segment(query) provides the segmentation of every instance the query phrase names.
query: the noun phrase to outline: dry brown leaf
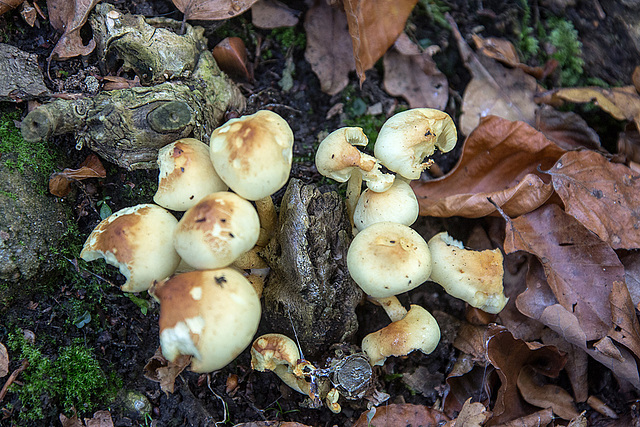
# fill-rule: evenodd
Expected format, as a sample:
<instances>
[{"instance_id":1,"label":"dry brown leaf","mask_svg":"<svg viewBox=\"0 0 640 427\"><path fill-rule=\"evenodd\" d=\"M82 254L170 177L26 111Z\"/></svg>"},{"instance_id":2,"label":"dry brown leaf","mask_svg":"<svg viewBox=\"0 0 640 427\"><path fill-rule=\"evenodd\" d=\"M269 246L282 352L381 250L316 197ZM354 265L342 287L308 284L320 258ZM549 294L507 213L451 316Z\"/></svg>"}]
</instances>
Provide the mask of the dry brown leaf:
<instances>
[{"instance_id":1,"label":"dry brown leaf","mask_svg":"<svg viewBox=\"0 0 640 427\"><path fill-rule=\"evenodd\" d=\"M111 416L110 412L105 410L95 412L92 419L85 418L84 420L86 427L113 427L114 425Z\"/></svg>"},{"instance_id":2,"label":"dry brown leaf","mask_svg":"<svg viewBox=\"0 0 640 427\"><path fill-rule=\"evenodd\" d=\"M235 427L312 427L307 425L295 422L275 421L260 421L256 422L241 423L233 426Z\"/></svg>"},{"instance_id":3,"label":"dry brown leaf","mask_svg":"<svg viewBox=\"0 0 640 427\"><path fill-rule=\"evenodd\" d=\"M544 134L548 138L565 150L572 150L582 148L586 148L600 151L601 147L599 135L591 128L588 125L584 119L575 113L571 112L563 112L550 108L541 108L536 111L536 128Z\"/></svg>"},{"instance_id":4,"label":"dry brown leaf","mask_svg":"<svg viewBox=\"0 0 640 427\"><path fill-rule=\"evenodd\" d=\"M619 257L625 269L625 282L629 291L633 305L637 307L640 302L640 252L633 251Z\"/></svg>"},{"instance_id":5,"label":"dry brown leaf","mask_svg":"<svg viewBox=\"0 0 640 427\"><path fill-rule=\"evenodd\" d=\"M91 153L80 165L79 169L65 169L61 172L52 174L49 180L49 189L50 193L58 197L66 197L70 191L72 182L89 178L102 178L106 177L106 171L97 155Z\"/></svg>"},{"instance_id":6,"label":"dry brown leaf","mask_svg":"<svg viewBox=\"0 0 640 427\"><path fill-rule=\"evenodd\" d=\"M634 123L628 123L625 127L624 131L619 134L617 146L618 150L618 153L624 155L628 161L640 163L640 133Z\"/></svg>"},{"instance_id":7,"label":"dry brown leaf","mask_svg":"<svg viewBox=\"0 0 640 427\"><path fill-rule=\"evenodd\" d=\"M75 414L70 418L68 418L63 414L59 414L59 419L62 425L62 427L84 427L82 421L78 418L77 414L73 413Z\"/></svg>"},{"instance_id":8,"label":"dry brown leaf","mask_svg":"<svg viewBox=\"0 0 640 427\"><path fill-rule=\"evenodd\" d=\"M538 427L550 425L554 418L551 408L549 408L512 420L508 422L492 426L496 427Z\"/></svg>"},{"instance_id":9,"label":"dry brown leaf","mask_svg":"<svg viewBox=\"0 0 640 427\"><path fill-rule=\"evenodd\" d=\"M0 0L0 16L9 11L21 5L25 0Z\"/></svg>"},{"instance_id":10,"label":"dry brown leaf","mask_svg":"<svg viewBox=\"0 0 640 427\"><path fill-rule=\"evenodd\" d=\"M26 0L21 6L20 14L28 25L32 27L34 26L37 16L37 12L35 8Z\"/></svg>"},{"instance_id":11,"label":"dry brown leaf","mask_svg":"<svg viewBox=\"0 0 640 427\"><path fill-rule=\"evenodd\" d=\"M462 113L459 123L459 129L463 135L468 135L475 129L482 118L489 115L495 115L510 120L520 120L532 125L535 123L535 111L537 107L533 99L537 86L535 79L520 69L507 69L492 59L484 56L476 56L463 38L452 18L448 16L448 20L452 27L453 34L457 41L459 51L465 65L472 74L472 81L467 85L463 98Z\"/></svg>"},{"instance_id":12,"label":"dry brown leaf","mask_svg":"<svg viewBox=\"0 0 640 427\"><path fill-rule=\"evenodd\" d=\"M371 68L385 53L405 28L406 21L418 0L343 0L343 4L347 17L349 31L353 47L356 71L361 84L366 80L365 71Z\"/></svg>"},{"instance_id":13,"label":"dry brown leaf","mask_svg":"<svg viewBox=\"0 0 640 427\"><path fill-rule=\"evenodd\" d=\"M632 74L632 81L636 91L640 93L640 66L636 66L633 73Z\"/></svg>"},{"instance_id":14,"label":"dry brown leaf","mask_svg":"<svg viewBox=\"0 0 640 427\"><path fill-rule=\"evenodd\" d=\"M389 404L391 405L380 406L375 409L375 414L369 421L368 416L370 411L365 411L357 420L353 427L378 427L419 425L425 427L436 427L449 420L445 414L437 410L422 405L406 404Z\"/></svg>"},{"instance_id":15,"label":"dry brown leaf","mask_svg":"<svg viewBox=\"0 0 640 427\"><path fill-rule=\"evenodd\" d=\"M617 419L619 418L616 412L607 405L600 399L593 395L588 397L587 403L589 406L601 414L613 419Z\"/></svg>"},{"instance_id":16,"label":"dry brown leaf","mask_svg":"<svg viewBox=\"0 0 640 427\"><path fill-rule=\"evenodd\" d=\"M173 393L175 380L180 374L191 362L191 356L186 355L182 355L177 358L175 362L168 361L162 354L161 348L158 348L153 356L149 360L143 369L145 378L160 383L161 390L168 394L169 393Z\"/></svg>"},{"instance_id":17,"label":"dry brown leaf","mask_svg":"<svg viewBox=\"0 0 640 427\"><path fill-rule=\"evenodd\" d=\"M92 38L87 45L84 45L80 34L81 29L85 24L89 14L100 0L48 0L47 3L51 24L59 31L64 31L50 55L50 59L63 60L78 56L85 56L91 53L95 49L96 43Z\"/></svg>"},{"instance_id":18,"label":"dry brown leaf","mask_svg":"<svg viewBox=\"0 0 640 427\"><path fill-rule=\"evenodd\" d=\"M383 57L384 77L384 88L390 95L403 97L409 104L410 108L418 108L425 107L444 110L448 100L448 82L444 74L439 71L429 52L421 52L418 46L413 43L404 32L395 41L394 48L388 51Z\"/></svg>"},{"instance_id":19,"label":"dry brown leaf","mask_svg":"<svg viewBox=\"0 0 640 427\"><path fill-rule=\"evenodd\" d=\"M251 7L257 0L172 0L174 4L184 15L186 20L219 20L228 19L243 13Z\"/></svg>"},{"instance_id":20,"label":"dry brown leaf","mask_svg":"<svg viewBox=\"0 0 640 427\"><path fill-rule=\"evenodd\" d=\"M353 52L348 33L347 22L344 12L336 8L332 8L324 1L317 1L315 5L307 12L304 25L307 41L306 45L305 58L310 64L314 72L320 81L322 91L330 95L335 95L344 89L349 82L348 73L356 68L353 56Z\"/></svg>"},{"instance_id":21,"label":"dry brown leaf","mask_svg":"<svg viewBox=\"0 0 640 427\"><path fill-rule=\"evenodd\" d=\"M271 29L283 27L291 27L298 24L300 12L290 8L285 4L276 0L259 0L251 6L252 24L261 29Z\"/></svg>"},{"instance_id":22,"label":"dry brown leaf","mask_svg":"<svg viewBox=\"0 0 640 427\"><path fill-rule=\"evenodd\" d=\"M536 101L556 106L563 104L564 102L581 103L588 103L593 102L617 120L625 120L634 121L638 129L640 129L640 96L633 85L623 87L604 88L596 87L566 88L552 90L536 97Z\"/></svg>"},{"instance_id":23,"label":"dry brown leaf","mask_svg":"<svg viewBox=\"0 0 640 427\"><path fill-rule=\"evenodd\" d=\"M540 384L533 368L526 366L521 369L517 379L518 388L524 400L533 405L542 408L552 408L554 414L566 420L570 420L579 415L575 407L575 403L567 391L558 386L551 384Z\"/></svg>"},{"instance_id":24,"label":"dry brown leaf","mask_svg":"<svg viewBox=\"0 0 640 427\"><path fill-rule=\"evenodd\" d=\"M471 403L472 398L468 398L465 402L457 418L457 419L451 421L444 426L450 425L452 427L479 427L485 424L487 420L491 417L491 412L481 403L477 402Z\"/></svg>"},{"instance_id":25,"label":"dry brown leaf","mask_svg":"<svg viewBox=\"0 0 640 427\"><path fill-rule=\"evenodd\" d=\"M125 89L135 87L141 87L139 76L135 75L133 79L127 79L123 77L117 76L105 76L103 79L103 90L112 90Z\"/></svg>"},{"instance_id":26,"label":"dry brown leaf","mask_svg":"<svg viewBox=\"0 0 640 427\"><path fill-rule=\"evenodd\" d=\"M588 383L587 378L588 358L586 353L579 348L565 340L553 330L545 328L542 335L542 342L546 345L553 345L566 354L567 358L567 362L564 367L571 383L574 397L577 402L583 402L587 400L588 396Z\"/></svg>"},{"instance_id":27,"label":"dry brown leaf","mask_svg":"<svg viewBox=\"0 0 640 427\"><path fill-rule=\"evenodd\" d=\"M1 378L5 377L8 373L9 363L9 359L8 352L6 348L3 343L0 343L0 378Z\"/></svg>"},{"instance_id":28,"label":"dry brown leaf","mask_svg":"<svg viewBox=\"0 0 640 427\"><path fill-rule=\"evenodd\" d=\"M565 152L537 130L522 122L513 122L494 116L483 118L478 128L465 140L460 160L451 172L442 178L424 182L413 182L412 186L418 198L420 209L420 215L441 217L460 216L474 218L485 216L496 212L495 206L487 199L489 197L510 216L518 216L531 211L542 205L553 193L551 185L538 168L546 169L551 167Z\"/></svg>"},{"instance_id":29,"label":"dry brown leaf","mask_svg":"<svg viewBox=\"0 0 640 427\"><path fill-rule=\"evenodd\" d=\"M489 365L476 364L476 358L463 352L456 361L451 371L448 375L446 381L449 390L445 398L443 405L443 411L449 416L453 416L461 411L465 401L470 396L480 400L486 407L490 402L491 392L495 387L498 382L498 378L493 366Z\"/></svg>"},{"instance_id":30,"label":"dry brown leaf","mask_svg":"<svg viewBox=\"0 0 640 427\"><path fill-rule=\"evenodd\" d=\"M640 196L640 175L623 165L612 163L598 153L591 151L575 151L564 154L548 173L552 175L553 186L565 205L565 211L571 215L615 249L631 249L640 247Z\"/></svg>"},{"instance_id":31,"label":"dry brown leaf","mask_svg":"<svg viewBox=\"0 0 640 427\"><path fill-rule=\"evenodd\" d=\"M212 53L220 69L229 75L243 78L251 81L252 77L247 67L248 60L246 47L243 40L238 37L227 37L218 43L214 48Z\"/></svg>"}]
</instances>

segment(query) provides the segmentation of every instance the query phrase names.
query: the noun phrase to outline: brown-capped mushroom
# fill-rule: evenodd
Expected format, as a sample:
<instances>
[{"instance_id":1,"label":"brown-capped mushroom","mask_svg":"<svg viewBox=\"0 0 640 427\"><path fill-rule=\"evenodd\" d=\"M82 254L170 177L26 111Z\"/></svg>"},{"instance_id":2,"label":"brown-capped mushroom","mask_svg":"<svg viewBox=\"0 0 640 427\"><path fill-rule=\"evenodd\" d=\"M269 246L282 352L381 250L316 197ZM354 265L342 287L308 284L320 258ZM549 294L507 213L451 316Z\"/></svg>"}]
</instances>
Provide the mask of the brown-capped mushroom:
<instances>
[{"instance_id":1,"label":"brown-capped mushroom","mask_svg":"<svg viewBox=\"0 0 640 427\"><path fill-rule=\"evenodd\" d=\"M198 271L179 274L161 282L156 282L149 291L160 303L160 342L163 355L172 362L180 355L193 355L191 368L195 373L211 372L222 368L232 361L250 344L257 329L261 314L261 305L252 285L236 270L229 268Z\"/></svg>"},{"instance_id":2,"label":"brown-capped mushroom","mask_svg":"<svg viewBox=\"0 0 640 427\"><path fill-rule=\"evenodd\" d=\"M118 267L127 280L121 289L126 292L139 292L149 289L154 280L161 280L173 274L181 260L173 245L173 234L178 222L174 216L162 207L151 204L142 204L123 209L114 213L99 223L91 233L84 244L80 257L86 261L92 261L103 257L108 264Z\"/></svg>"},{"instance_id":3,"label":"brown-capped mushroom","mask_svg":"<svg viewBox=\"0 0 640 427\"><path fill-rule=\"evenodd\" d=\"M495 314L501 311L508 301L503 292L503 278L504 274L502 253L499 249L480 251L466 250L461 242L452 238L445 231L431 238L428 243L432 256L433 262L430 280L440 284L448 294L465 301L472 306L489 313Z\"/></svg>"}]
</instances>

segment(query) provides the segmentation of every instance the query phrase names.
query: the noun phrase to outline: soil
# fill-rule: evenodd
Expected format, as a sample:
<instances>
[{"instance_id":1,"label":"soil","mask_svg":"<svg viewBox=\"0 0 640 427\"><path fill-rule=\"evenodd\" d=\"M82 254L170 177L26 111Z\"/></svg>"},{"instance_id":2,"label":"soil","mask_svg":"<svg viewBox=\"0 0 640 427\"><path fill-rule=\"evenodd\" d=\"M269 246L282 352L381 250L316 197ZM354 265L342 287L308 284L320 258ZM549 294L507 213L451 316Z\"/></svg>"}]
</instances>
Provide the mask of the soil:
<instances>
[{"instance_id":1,"label":"soil","mask_svg":"<svg viewBox=\"0 0 640 427\"><path fill-rule=\"evenodd\" d=\"M103 370L121 378L123 390L140 392L152 403L151 419L142 417L122 404L122 397L91 409L109 409L116 426L178 425L205 426L268 420L292 421L315 426L351 426L367 407L365 401L342 401L342 412L336 415L326 409L306 409L303 396L287 388L274 374L251 371L248 350L223 370L207 375L184 371L177 380L174 394L162 393L158 384L143 377L143 368L158 348L158 305L151 302L147 314L118 288L125 280L111 267L105 275L98 276L88 271L78 270L87 287L60 279L59 286L50 292L30 294L16 299L1 311L0 342L5 340L10 328L29 329L35 333L45 355L55 357L59 348L79 340L96 355ZM295 136L294 163L291 175L306 182L335 187L318 174L312 161L319 133L334 130L341 126L341 115L326 118L330 108L340 101L349 105L350 97L360 97L367 105L403 103L386 94L382 88L381 69L377 67L367 72L367 79L361 89L353 74L347 91L332 97L321 92L318 80L305 60L303 49L284 46L263 30L250 26L248 14L232 20L225 25L245 36L254 68L255 82L239 82L248 102L246 114L265 108L276 111L290 123ZM440 404L447 387L445 380L458 355L452 344L457 324L465 320L465 304L445 294L433 284L428 283L402 297L402 303L420 303L437 317L443 331L443 339L433 354L413 353L406 357L390 359L385 365L374 369L376 389L390 394L389 403L412 403L431 406ZM533 4L534 17L559 7L576 25L585 46L596 46L592 52L585 51L586 75L599 78L610 84L622 82L628 84L638 57L634 48L625 49L617 43L630 43L618 23L620 15L607 15L600 33L588 31L595 14L591 1L564 2L539 0ZM74 197L65 201L74 211L82 242L100 219L98 202L106 200L112 211L136 204L151 202L157 177L155 171L128 171L107 164L107 179L82 182ZM462 34L468 34L482 26L483 34L514 39L523 12L519 2L492 0L482 1L451 0L436 3L447 5ZM443 50L433 58L449 80L451 99L447 111L454 117L459 116L461 96L470 77L460 59L451 32L424 17L409 20L415 39L429 39ZM47 70L46 60L59 37L45 20L38 29L27 26L16 11L0 16L0 31L6 42L40 56L42 68ZM100 65L93 53L88 58L50 63L46 83L52 91L82 92L81 86L73 84L74 77L89 70L100 76ZM55 402L45 402L45 420L22 422L18 416L21 406L16 393L10 392L1 404L5 411L0 416L0 425L59 425L60 409ZM591 389L606 397L609 405L629 419L632 409L621 393L615 393L617 384L611 374L592 364ZM446 229L457 238L464 239L475 225L488 228L489 222L477 220L421 218L416 226L425 236ZM168 0L118 0L113 2L120 10L150 16L183 17ZM382 309L364 302L357 310L360 329L353 343L359 343L365 335L388 324L388 319ZM76 167L90 153L75 150L72 138L64 135L51 141L69 158L65 167ZM69 307L85 301L91 309L92 321L80 328L73 325ZM294 87L286 93L279 86L287 54L292 54L295 66ZM220 23L194 22L205 27L211 48L220 40ZM607 425L606 418L582 404L579 410L587 410L590 425ZM453 167L458 152L435 159L444 172ZM612 122L597 113L591 122L606 131ZM301 11L308 9L306 2L294 1L289 6ZM257 40L263 40L262 56L255 56ZM21 361L12 359L10 370L17 368ZM258 334L271 332L261 324ZM235 377L238 382L236 387L229 386ZM563 10L564 3L577 4ZM313 361L322 366L324 357ZM91 415L78 407L81 415Z\"/></svg>"}]
</instances>

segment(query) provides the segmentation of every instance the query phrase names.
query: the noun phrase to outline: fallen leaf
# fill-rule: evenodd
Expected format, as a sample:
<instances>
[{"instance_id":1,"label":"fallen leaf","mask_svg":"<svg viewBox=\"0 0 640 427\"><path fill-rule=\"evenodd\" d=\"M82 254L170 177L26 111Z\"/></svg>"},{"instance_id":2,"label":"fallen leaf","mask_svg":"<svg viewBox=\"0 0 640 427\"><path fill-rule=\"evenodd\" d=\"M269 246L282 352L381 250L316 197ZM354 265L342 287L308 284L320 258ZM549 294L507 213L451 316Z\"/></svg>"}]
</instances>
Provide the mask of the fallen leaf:
<instances>
[{"instance_id":1,"label":"fallen leaf","mask_svg":"<svg viewBox=\"0 0 640 427\"><path fill-rule=\"evenodd\" d=\"M570 420L579 415L575 407L575 403L570 395L565 390L558 386L551 384L539 384L539 377L535 376L535 371L530 366L526 366L521 369L517 379L518 389L525 401L535 406L542 408L551 408L556 415L566 420Z\"/></svg>"},{"instance_id":2,"label":"fallen leaf","mask_svg":"<svg viewBox=\"0 0 640 427\"><path fill-rule=\"evenodd\" d=\"M585 120L577 114L572 112L563 112L550 108L541 108L536 111L536 123L535 127L540 131L548 138L565 150L573 150L583 148L587 148L593 150L601 150L600 138L596 131L588 126Z\"/></svg>"},{"instance_id":3,"label":"fallen leaf","mask_svg":"<svg viewBox=\"0 0 640 427\"><path fill-rule=\"evenodd\" d=\"M549 168L561 157L564 151L535 129L523 122L513 122L494 116L483 118L478 128L465 140L460 160L451 172L442 178L424 182L414 181L412 185L418 199L420 210L420 215L441 217L460 216L474 218L482 217L496 212L495 206L487 199L489 198L511 217L522 215L535 209L545 203L552 194L553 190L548 178L537 170Z\"/></svg>"},{"instance_id":4,"label":"fallen leaf","mask_svg":"<svg viewBox=\"0 0 640 427\"><path fill-rule=\"evenodd\" d=\"M492 426L497 427L538 427L551 425L551 423L554 419L553 411L549 408L506 422L501 424L496 425L492 424Z\"/></svg>"},{"instance_id":5,"label":"fallen leaf","mask_svg":"<svg viewBox=\"0 0 640 427\"><path fill-rule=\"evenodd\" d=\"M66 197L70 191L70 184L74 181L82 180L88 178L102 178L106 177L106 170L96 154L90 154L80 165L79 169L65 169L61 172L52 174L49 180L49 190L51 194L60 197Z\"/></svg>"},{"instance_id":6,"label":"fallen leaf","mask_svg":"<svg viewBox=\"0 0 640 427\"><path fill-rule=\"evenodd\" d=\"M0 378L2 378L8 375L9 361L8 351L7 350L3 343L0 343Z\"/></svg>"},{"instance_id":7,"label":"fallen leaf","mask_svg":"<svg viewBox=\"0 0 640 427\"><path fill-rule=\"evenodd\" d=\"M628 161L640 163L640 133L634 123L628 123L625 127L624 131L619 134L617 145L618 153L624 155Z\"/></svg>"},{"instance_id":8,"label":"fallen leaf","mask_svg":"<svg viewBox=\"0 0 640 427\"><path fill-rule=\"evenodd\" d=\"M271 29L285 27L292 27L298 24L300 12L290 8L285 4L276 0L257 0L251 8L252 24L261 29Z\"/></svg>"},{"instance_id":9,"label":"fallen leaf","mask_svg":"<svg viewBox=\"0 0 640 427\"><path fill-rule=\"evenodd\" d=\"M348 33L346 16L340 9L330 7L325 1L317 1L313 7L309 9L306 15L304 26L307 39L305 54L305 58L320 81L322 91L330 95L335 95L344 89L349 82L348 73L356 68L353 56L353 52Z\"/></svg>"},{"instance_id":10,"label":"fallen leaf","mask_svg":"<svg viewBox=\"0 0 640 427\"><path fill-rule=\"evenodd\" d=\"M1 1L0 2L0 15L2 15L7 12L21 5L25 0L3 0Z\"/></svg>"},{"instance_id":11,"label":"fallen leaf","mask_svg":"<svg viewBox=\"0 0 640 427\"><path fill-rule=\"evenodd\" d=\"M90 54L94 49L96 44L92 38L85 46L79 31L85 24L89 14L100 0L76 0L72 1L64 0L48 0L47 5L52 26L63 33L51 53L49 59L63 60L78 56L85 56Z\"/></svg>"},{"instance_id":12,"label":"fallen leaf","mask_svg":"<svg viewBox=\"0 0 640 427\"><path fill-rule=\"evenodd\" d=\"M257 422L252 422L236 424L235 423L234 427L312 427L307 425L295 422L273 421L259 421Z\"/></svg>"},{"instance_id":13,"label":"fallen leaf","mask_svg":"<svg viewBox=\"0 0 640 427\"><path fill-rule=\"evenodd\" d=\"M117 76L107 76L103 77L103 90L111 90L126 89L134 87L141 87L139 76L135 75L133 79L127 79L123 77Z\"/></svg>"},{"instance_id":14,"label":"fallen leaf","mask_svg":"<svg viewBox=\"0 0 640 427\"><path fill-rule=\"evenodd\" d=\"M86 427L112 427L114 426L110 412L105 410L101 410L103 411L98 411L93 414L93 418L90 419L86 418L84 420Z\"/></svg>"},{"instance_id":15,"label":"fallen leaf","mask_svg":"<svg viewBox=\"0 0 640 427\"><path fill-rule=\"evenodd\" d=\"M640 302L640 252L632 251L620 256L620 260L624 266L625 270L625 282L629 291L633 305L637 307Z\"/></svg>"},{"instance_id":16,"label":"fallen leaf","mask_svg":"<svg viewBox=\"0 0 640 427\"><path fill-rule=\"evenodd\" d=\"M589 406L601 414L613 419L617 419L619 418L616 412L607 405L600 399L594 396L589 396L587 403Z\"/></svg>"},{"instance_id":17,"label":"fallen leaf","mask_svg":"<svg viewBox=\"0 0 640 427\"><path fill-rule=\"evenodd\" d=\"M418 108L427 107L442 110L446 107L448 99L448 82L444 74L439 71L429 52L423 52L402 32L395 43L394 48L388 51L383 57L384 77L384 88L390 95L403 97L409 104L410 108Z\"/></svg>"},{"instance_id":18,"label":"fallen leaf","mask_svg":"<svg viewBox=\"0 0 640 427\"><path fill-rule=\"evenodd\" d=\"M640 247L640 219L637 214L640 210L640 175L622 164L614 164L598 153L586 150L569 152L563 155L548 172L552 177L553 186L565 205L565 211L574 217L587 228L596 234L615 249L631 249Z\"/></svg>"},{"instance_id":19,"label":"fallen leaf","mask_svg":"<svg viewBox=\"0 0 640 427\"><path fill-rule=\"evenodd\" d=\"M257 0L172 0L174 4L184 15L184 20L219 20L228 19L243 13L251 7Z\"/></svg>"},{"instance_id":20,"label":"fallen leaf","mask_svg":"<svg viewBox=\"0 0 640 427\"><path fill-rule=\"evenodd\" d=\"M180 374L191 362L191 356L186 355L182 355L177 358L175 362L168 361L162 354L161 348L158 348L153 356L148 361L143 370L145 378L160 383L161 390L167 394L169 393L173 393L175 380Z\"/></svg>"},{"instance_id":21,"label":"fallen leaf","mask_svg":"<svg viewBox=\"0 0 640 427\"><path fill-rule=\"evenodd\" d=\"M26 0L21 6L20 14L28 25L32 27L35 25L35 21L37 17L37 12L35 8Z\"/></svg>"},{"instance_id":22,"label":"fallen leaf","mask_svg":"<svg viewBox=\"0 0 640 427\"><path fill-rule=\"evenodd\" d=\"M544 345L551 345L555 346L566 354L567 358L567 362L564 368L568 376L571 383L574 397L577 402L583 402L587 400L588 396L588 376L587 372L588 364L588 357L586 353L576 346L565 340L553 330L545 328L541 338Z\"/></svg>"},{"instance_id":23,"label":"fallen leaf","mask_svg":"<svg viewBox=\"0 0 640 427\"><path fill-rule=\"evenodd\" d=\"M463 97L462 113L459 122L459 129L463 135L468 135L475 129L482 118L489 115L495 115L510 120L519 120L532 125L535 123L535 111L538 107L532 98L537 89L537 84L534 78L519 69L507 69L494 60L484 56L477 57L468 45L459 31L455 22L451 17L446 15L458 44L459 51L466 68L472 73L472 79L466 87Z\"/></svg>"},{"instance_id":24,"label":"fallen leaf","mask_svg":"<svg viewBox=\"0 0 640 427\"><path fill-rule=\"evenodd\" d=\"M638 129L640 129L640 96L634 86L608 88L594 87L566 88L552 90L539 95L535 98L537 102L549 104L555 106L561 105L565 102L578 103L594 103L613 117L618 120L625 120L634 121Z\"/></svg>"},{"instance_id":25,"label":"fallen leaf","mask_svg":"<svg viewBox=\"0 0 640 427\"><path fill-rule=\"evenodd\" d=\"M493 366L488 364L485 367L480 364L476 364L477 359L470 355L465 353L461 353L447 377L446 382L448 387L448 391L445 397L443 405L443 411L449 416L453 416L461 411L465 401L470 395L485 405L489 405L492 391L498 383L498 377Z\"/></svg>"},{"instance_id":26,"label":"fallen leaf","mask_svg":"<svg viewBox=\"0 0 640 427\"><path fill-rule=\"evenodd\" d=\"M413 425L427 427L437 427L450 419L445 414L437 410L422 405L406 404L392 404L378 407L375 409L375 415L369 420L367 416L370 411L365 411L357 420L353 427L373 427L404 426Z\"/></svg>"},{"instance_id":27,"label":"fallen leaf","mask_svg":"<svg viewBox=\"0 0 640 427\"><path fill-rule=\"evenodd\" d=\"M418 0L343 0L343 5L347 18L349 31L353 47L353 55L355 59L355 68L361 84L366 80L365 71L371 68L385 53L404 29L408 17L416 4Z\"/></svg>"},{"instance_id":28,"label":"fallen leaf","mask_svg":"<svg viewBox=\"0 0 640 427\"><path fill-rule=\"evenodd\" d=\"M59 419L62 425L62 427L84 427L82 422L78 417L76 413L74 413L74 415L70 418L66 417L64 414L60 414Z\"/></svg>"},{"instance_id":29,"label":"fallen leaf","mask_svg":"<svg viewBox=\"0 0 640 427\"><path fill-rule=\"evenodd\" d=\"M456 420L452 420L450 425L453 427L479 427L485 424L485 423L491 416L491 412L481 403L477 402L471 403L472 398L469 398L464 404Z\"/></svg>"},{"instance_id":30,"label":"fallen leaf","mask_svg":"<svg viewBox=\"0 0 640 427\"><path fill-rule=\"evenodd\" d=\"M227 37L218 43L214 48L212 53L220 69L229 75L243 78L251 81L252 77L247 67L248 60L246 47L243 40L238 37Z\"/></svg>"}]
</instances>

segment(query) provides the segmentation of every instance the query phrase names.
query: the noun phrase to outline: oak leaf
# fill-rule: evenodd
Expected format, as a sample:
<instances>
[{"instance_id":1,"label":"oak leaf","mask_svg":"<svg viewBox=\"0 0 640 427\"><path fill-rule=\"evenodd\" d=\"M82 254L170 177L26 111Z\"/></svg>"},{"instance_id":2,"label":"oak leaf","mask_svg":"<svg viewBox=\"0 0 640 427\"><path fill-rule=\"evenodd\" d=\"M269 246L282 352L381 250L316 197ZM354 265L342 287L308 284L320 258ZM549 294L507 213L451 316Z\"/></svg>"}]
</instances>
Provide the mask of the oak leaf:
<instances>
[{"instance_id":1,"label":"oak leaf","mask_svg":"<svg viewBox=\"0 0 640 427\"><path fill-rule=\"evenodd\" d=\"M174 4L184 15L184 20L219 20L228 19L243 13L251 7L257 0L172 0Z\"/></svg>"},{"instance_id":2,"label":"oak leaf","mask_svg":"<svg viewBox=\"0 0 640 427\"><path fill-rule=\"evenodd\" d=\"M450 173L438 179L424 182L413 182L412 186L418 198L420 209L420 215L443 217L458 216L477 218L492 214L496 211L494 203L499 206L510 216L517 216L532 211L546 202L553 193L553 189L547 177L537 169L546 169L552 166L565 152L542 134L524 122L513 122L494 116L490 116L483 119L477 129L468 137L463 146L460 160Z\"/></svg>"}]
</instances>

